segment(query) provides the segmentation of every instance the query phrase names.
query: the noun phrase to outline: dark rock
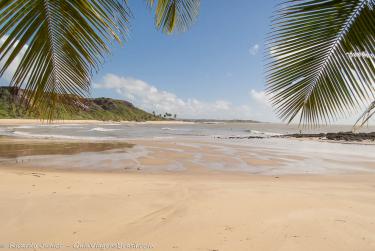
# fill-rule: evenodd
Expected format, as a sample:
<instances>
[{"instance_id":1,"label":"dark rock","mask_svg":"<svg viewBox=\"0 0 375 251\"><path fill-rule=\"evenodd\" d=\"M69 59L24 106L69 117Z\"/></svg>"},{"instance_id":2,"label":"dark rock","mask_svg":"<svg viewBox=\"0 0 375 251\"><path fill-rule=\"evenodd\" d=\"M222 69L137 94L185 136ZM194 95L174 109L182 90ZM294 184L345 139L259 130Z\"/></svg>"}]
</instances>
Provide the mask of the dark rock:
<instances>
[{"instance_id":1,"label":"dark rock","mask_svg":"<svg viewBox=\"0 0 375 251\"><path fill-rule=\"evenodd\" d=\"M289 134L280 136L276 136L274 137L291 138L316 138L329 140L338 141L356 142L360 142L365 140L370 141L375 141L375 132L367 133L363 133L343 132L340 132L336 133L329 133L309 134Z\"/></svg>"},{"instance_id":2,"label":"dark rock","mask_svg":"<svg viewBox=\"0 0 375 251\"><path fill-rule=\"evenodd\" d=\"M231 136L227 137L215 137L218 139L262 139L265 137L255 136Z\"/></svg>"},{"instance_id":3,"label":"dark rock","mask_svg":"<svg viewBox=\"0 0 375 251\"><path fill-rule=\"evenodd\" d=\"M230 136L232 137L228 137L228 139L261 139L264 137L254 136Z\"/></svg>"}]
</instances>

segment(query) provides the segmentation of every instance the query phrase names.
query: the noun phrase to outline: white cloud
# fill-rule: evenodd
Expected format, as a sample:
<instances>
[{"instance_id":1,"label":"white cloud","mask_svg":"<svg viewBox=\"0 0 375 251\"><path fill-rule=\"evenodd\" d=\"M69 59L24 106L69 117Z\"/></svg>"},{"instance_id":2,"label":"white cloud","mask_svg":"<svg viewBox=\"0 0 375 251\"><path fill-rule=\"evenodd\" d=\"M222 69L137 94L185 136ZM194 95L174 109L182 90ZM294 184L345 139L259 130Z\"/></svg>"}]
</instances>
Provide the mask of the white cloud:
<instances>
[{"instance_id":1,"label":"white cloud","mask_svg":"<svg viewBox=\"0 0 375 251\"><path fill-rule=\"evenodd\" d=\"M256 102L260 104L262 104L266 107L271 107L271 102L270 104L269 100L271 96L266 94L265 91L257 91L253 89L252 89L249 94L252 99Z\"/></svg>"},{"instance_id":2,"label":"white cloud","mask_svg":"<svg viewBox=\"0 0 375 251\"><path fill-rule=\"evenodd\" d=\"M18 55L14 58L13 62L12 62L4 73L2 77L2 78L8 82L10 82L19 64L27 49L27 45L23 47ZM5 35L0 39L0 45L1 47L8 37L9 36ZM8 57L5 57L4 60L0 61L0 67L2 67L6 61ZM13 45L14 48L17 44L18 42L18 40L15 45Z\"/></svg>"},{"instance_id":3,"label":"white cloud","mask_svg":"<svg viewBox=\"0 0 375 251\"><path fill-rule=\"evenodd\" d=\"M250 55L255 56L258 52L260 48L259 44L256 44L252 46L249 48L249 51Z\"/></svg>"},{"instance_id":4,"label":"white cloud","mask_svg":"<svg viewBox=\"0 0 375 251\"><path fill-rule=\"evenodd\" d=\"M228 101L224 100L218 100L211 102L198 100L194 98L182 99L173 93L161 90L141 80L129 77L123 77L112 74L106 74L101 82L94 85L95 88L112 89L122 96L132 102L137 106L150 112L154 111L158 113L163 113L168 112L173 114L177 114L179 118L197 118L220 119L248 119L265 120L269 121L273 116L272 111L264 98L265 96L264 92L258 92L251 89L250 99L248 104L240 105L235 105ZM270 110L271 114L267 114Z\"/></svg>"},{"instance_id":5,"label":"white cloud","mask_svg":"<svg viewBox=\"0 0 375 251\"><path fill-rule=\"evenodd\" d=\"M272 107L270 100L272 96L272 95L268 94L267 95L265 91L259 91L252 89L249 93L251 105L256 108L253 112L254 119L255 118L264 121L274 122L278 122L280 121L276 116Z\"/></svg>"}]
</instances>

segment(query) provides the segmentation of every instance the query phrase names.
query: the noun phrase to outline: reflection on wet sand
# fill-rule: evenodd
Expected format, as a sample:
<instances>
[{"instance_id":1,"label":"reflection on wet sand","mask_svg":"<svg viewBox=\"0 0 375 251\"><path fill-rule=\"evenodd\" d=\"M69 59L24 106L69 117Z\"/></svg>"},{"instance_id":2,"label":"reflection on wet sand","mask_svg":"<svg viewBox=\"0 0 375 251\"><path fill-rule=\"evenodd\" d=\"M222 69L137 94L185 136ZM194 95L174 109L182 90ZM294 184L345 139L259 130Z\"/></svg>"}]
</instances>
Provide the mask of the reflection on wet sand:
<instances>
[{"instance_id":1,"label":"reflection on wet sand","mask_svg":"<svg viewBox=\"0 0 375 251\"><path fill-rule=\"evenodd\" d=\"M73 141L51 140L42 139L42 140L35 139L31 140L19 139L4 137L0 137L0 158L15 158L24 156L47 155L69 155L76 154L84 152L97 152L111 150L115 149L124 150L133 146L134 145L124 142L113 142L105 141L107 142L89 141Z\"/></svg>"}]
</instances>

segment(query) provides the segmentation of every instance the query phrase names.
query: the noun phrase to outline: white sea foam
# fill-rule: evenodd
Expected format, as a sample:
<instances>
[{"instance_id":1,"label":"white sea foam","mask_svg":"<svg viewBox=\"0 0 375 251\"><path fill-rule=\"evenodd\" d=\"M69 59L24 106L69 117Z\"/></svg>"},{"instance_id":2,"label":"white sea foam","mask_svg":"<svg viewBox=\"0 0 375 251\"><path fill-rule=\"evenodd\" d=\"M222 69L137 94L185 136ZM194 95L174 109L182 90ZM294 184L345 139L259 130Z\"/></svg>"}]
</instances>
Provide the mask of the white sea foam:
<instances>
[{"instance_id":1,"label":"white sea foam","mask_svg":"<svg viewBox=\"0 0 375 251\"><path fill-rule=\"evenodd\" d=\"M58 128L63 129L81 129L85 127L80 126L62 126Z\"/></svg>"},{"instance_id":2,"label":"white sea foam","mask_svg":"<svg viewBox=\"0 0 375 251\"><path fill-rule=\"evenodd\" d=\"M25 125L21 126L17 126L12 128L21 129L30 129L38 127L36 126L28 125Z\"/></svg>"},{"instance_id":3,"label":"white sea foam","mask_svg":"<svg viewBox=\"0 0 375 251\"><path fill-rule=\"evenodd\" d=\"M0 135L3 136L12 136L14 131L12 128L0 128Z\"/></svg>"},{"instance_id":4,"label":"white sea foam","mask_svg":"<svg viewBox=\"0 0 375 251\"><path fill-rule=\"evenodd\" d=\"M167 130L172 131L176 131L177 129L166 127L160 129L163 130Z\"/></svg>"},{"instance_id":5,"label":"white sea foam","mask_svg":"<svg viewBox=\"0 0 375 251\"><path fill-rule=\"evenodd\" d=\"M58 127L62 125L59 124L42 124L37 126L41 127Z\"/></svg>"},{"instance_id":6,"label":"white sea foam","mask_svg":"<svg viewBox=\"0 0 375 251\"><path fill-rule=\"evenodd\" d=\"M102 137L82 136L74 136L66 135L42 134L35 134L27 132L15 131L11 133L16 136L20 136L30 138L35 138L54 139L60 139L79 140L92 140L96 141L101 140L99 141L106 140L124 140L122 139L121 139L113 137Z\"/></svg>"},{"instance_id":7,"label":"white sea foam","mask_svg":"<svg viewBox=\"0 0 375 251\"><path fill-rule=\"evenodd\" d=\"M264 135L271 136L279 136L283 134L271 132L263 132Z\"/></svg>"},{"instance_id":8,"label":"white sea foam","mask_svg":"<svg viewBox=\"0 0 375 251\"><path fill-rule=\"evenodd\" d=\"M219 122L211 121L213 122L207 121L209 122L202 122L202 124L206 124L210 125L210 124L214 125L221 124L225 124L225 122Z\"/></svg>"},{"instance_id":9,"label":"white sea foam","mask_svg":"<svg viewBox=\"0 0 375 251\"><path fill-rule=\"evenodd\" d=\"M268 132L253 130L249 130L247 131L253 134L263 135L270 136L279 136L283 134L271 132Z\"/></svg>"},{"instance_id":10,"label":"white sea foam","mask_svg":"<svg viewBox=\"0 0 375 251\"><path fill-rule=\"evenodd\" d=\"M116 123L105 123L106 126L119 126L124 125L126 124Z\"/></svg>"},{"instance_id":11,"label":"white sea foam","mask_svg":"<svg viewBox=\"0 0 375 251\"><path fill-rule=\"evenodd\" d=\"M96 131L103 132L116 131L120 129L105 128L99 127L95 127L97 128L93 128L88 131Z\"/></svg>"},{"instance_id":12,"label":"white sea foam","mask_svg":"<svg viewBox=\"0 0 375 251\"><path fill-rule=\"evenodd\" d=\"M161 128L161 130L170 131L187 131L187 129L183 128L176 128L165 127Z\"/></svg>"},{"instance_id":13,"label":"white sea foam","mask_svg":"<svg viewBox=\"0 0 375 251\"><path fill-rule=\"evenodd\" d=\"M159 140L172 139L176 138L172 136L155 136L151 138L154 138L152 139Z\"/></svg>"}]
</instances>

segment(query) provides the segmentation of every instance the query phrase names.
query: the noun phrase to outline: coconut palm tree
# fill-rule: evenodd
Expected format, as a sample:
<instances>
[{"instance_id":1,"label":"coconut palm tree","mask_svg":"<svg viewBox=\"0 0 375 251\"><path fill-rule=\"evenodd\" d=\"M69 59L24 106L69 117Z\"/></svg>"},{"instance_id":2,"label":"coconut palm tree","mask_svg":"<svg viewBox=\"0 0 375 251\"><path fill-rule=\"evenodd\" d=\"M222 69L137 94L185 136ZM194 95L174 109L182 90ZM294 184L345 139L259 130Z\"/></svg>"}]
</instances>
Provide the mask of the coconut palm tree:
<instances>
[{"instance_id":1,"label":"coconut palm tree","mask_svg":"<svg viewBox=\"0 0 375 251\"><path fill-rule=\"evenodd\" d=\"M75 98L88 96L92 74L99 70L106 57L110 52L111 44L115 41L121 44L125 40L128 30L129 19L131 14L126 0L0 0L0 42L0 63L0 78L16 58L22 55L18 66L11 81L11 85L25 89L23 95L31 108L37 108L41 115L52 118L57 107L79 105L80 100ZM169 34L175 31L185 31L198 15L200 0L146 0L145 3L154 11L156 27L164 32Z\"/></svg>"},{"instance_id":2,"label":"coconut palm tree","mask_svg":"<svg viewBox=\"0 0 375 251\"><path fill-rule=\"evenodd\" d=\"M317 125L323 123L329 123L343 115L349 115L368 105L374 100L375 88L375 0L288 0L279 5L272 22L272 30L269 35L267 47L269 52L267 64L267 89L271 100L279 116L288 122L292 122L295 118L299 118L299 122L305 125Z\"/></svg>"}]
</instances>

